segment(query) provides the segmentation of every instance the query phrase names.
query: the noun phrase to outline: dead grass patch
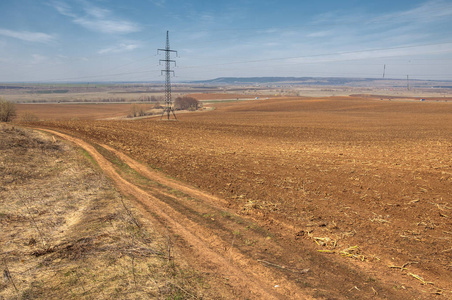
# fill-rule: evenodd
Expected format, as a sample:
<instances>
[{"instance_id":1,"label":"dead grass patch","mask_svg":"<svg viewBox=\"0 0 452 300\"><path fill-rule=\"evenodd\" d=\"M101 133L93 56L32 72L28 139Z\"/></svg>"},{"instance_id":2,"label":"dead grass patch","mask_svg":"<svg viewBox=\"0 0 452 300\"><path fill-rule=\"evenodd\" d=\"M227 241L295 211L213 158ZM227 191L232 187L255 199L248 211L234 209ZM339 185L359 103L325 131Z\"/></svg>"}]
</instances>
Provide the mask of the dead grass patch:
<instances>
[{"instance_id":1,"label":"dead grass patch","mask_svg":"<svg viewBox=\"0 0 452 300\"><path fill-rule=\"evenodd\" d=\"M200 275L189 269L181 267L182 261L168 261L166 254L167 240L145 225L143 219L127 199L123 199L114 189L108 179L99 172L81 151L44 134L2 124L0 131L0 221L1 227L0 270L4 275L0 287L0 299L114 299L148 299L199 298L208 289Z\"/></svg>"}]
</instances>

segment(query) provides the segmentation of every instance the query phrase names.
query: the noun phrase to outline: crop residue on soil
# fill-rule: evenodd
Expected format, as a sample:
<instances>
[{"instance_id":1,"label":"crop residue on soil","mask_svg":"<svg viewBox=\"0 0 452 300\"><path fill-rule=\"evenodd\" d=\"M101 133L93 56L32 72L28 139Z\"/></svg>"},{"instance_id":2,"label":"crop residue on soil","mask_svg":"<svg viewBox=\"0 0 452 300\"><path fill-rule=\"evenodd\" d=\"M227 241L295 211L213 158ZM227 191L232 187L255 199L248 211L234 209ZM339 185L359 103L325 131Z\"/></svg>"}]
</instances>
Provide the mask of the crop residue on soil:
<instances>
[{"instance_id":1,"label":"crop residue on soil","mask_svg":"<svg viewBox=\"0 0 452 300\"><path fill-rule=\"evenodd\" d=\"M451 103L432 103L381 101L356 97L327 98L297 98L218 104L215 111L182 115L179 122L159 122L155 120L125 121L74 121L48 122L39 124L74 134L81 138L110 146L154 168L226 200L229 208L272 232L280 243L292 249L309 247L334 262L339 262L364 272L368 277L359 285L346 287L347 291L359 298L359 291L365 289L382 297L385 286L405 294L392 296L402 298L407 295L427 298L433 295L452 295L450 250L452 246L452 205L450 195L452 180L452 108ZM344 266L339 276L353 276ZM382 283L381 289L371 286L369 282ZM259 244L254 244L254 249L263 250ZM340 290L346 288L338 286L329 288ZM279 256L291 255L282 251Z\"/></svg>"}]
</instances>

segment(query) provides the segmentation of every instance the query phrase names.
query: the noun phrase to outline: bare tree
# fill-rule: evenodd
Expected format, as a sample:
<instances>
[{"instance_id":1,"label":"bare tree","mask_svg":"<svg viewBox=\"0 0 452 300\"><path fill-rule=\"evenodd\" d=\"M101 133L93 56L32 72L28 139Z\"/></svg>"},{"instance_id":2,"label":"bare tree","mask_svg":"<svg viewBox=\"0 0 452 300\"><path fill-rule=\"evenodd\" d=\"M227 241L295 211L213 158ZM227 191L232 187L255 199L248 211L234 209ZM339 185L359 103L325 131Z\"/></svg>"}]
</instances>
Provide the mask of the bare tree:
<instances>
[{"instance_id":1,"label":"bare tree","mask_svg":"<svg viewBox=\"0 0 452 300\"><path fill-rule=\"evenodd\" d=\"M130 115L129 113L128 117L134 117L145 116L146 114L145 107L141 105L133 104L131 108Z\"/></svg>"},{"instance_id":2,"label":"bare tree","mask_svg":"<svg viewBox=\"0 0 452 300\"><path fill-rule=\"evenodd\" d=\"M186 109L193 110L197 110L200 106L200 102L196 99L191 97L185 96L184 97L180 97L176 98L174 103L175 107L175 109L182 110L188 110Z\"/></svg>"}]
</instances>

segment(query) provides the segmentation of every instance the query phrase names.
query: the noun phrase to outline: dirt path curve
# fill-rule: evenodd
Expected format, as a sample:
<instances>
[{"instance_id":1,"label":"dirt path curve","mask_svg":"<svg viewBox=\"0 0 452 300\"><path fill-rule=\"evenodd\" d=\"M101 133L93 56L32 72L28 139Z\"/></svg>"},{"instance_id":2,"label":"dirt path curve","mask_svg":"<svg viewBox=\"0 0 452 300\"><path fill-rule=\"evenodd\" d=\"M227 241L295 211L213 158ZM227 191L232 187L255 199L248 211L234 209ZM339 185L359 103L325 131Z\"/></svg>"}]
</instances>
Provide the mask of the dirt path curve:
<instances>
[{"instance_id":1,"label":"dirt path curve","mask_svg":"<svg viewBox=\"0 0 452 300\"><path fill-rule=\"evenodd\" d=\"M226 205L227 203L225 200L199 190L193 188L180 182L173 180L154 171L152 171L146 166L134 160L128 156L117 150L109 146L104 144L99 144L103 147L116 155L133 169L150 179L172 188L180 191L200 199L217 203L222 205Z\"/></svg>"},{"instance_id":2,"label":"dirt path curve","mask_svg":"<svg viewBox=\"0 0 452 300\"><path fill-rule=\"evenodd\" d=\"M87 151L95 160L106 175L114 181L119 192L131 199L142 212L152 227L164 236L169 236L175 249L172 255L176 261L186 262L194 269L203 274L216 297L226 299L404 299L420 295L416 290L394 289L395 284L401 285L398 278L386 275L387 271L376 266L321 253L308 240L294 235L290 224L281 224L269 216L261 220L252 219L238 214L229 208L225 200L165 176L119 151L101 142L87 142L71 135L48 129L40 129L74 143Z\"/></svg>"},{"instance_id":3,"label":"dirt path curve","mask_svg":"<svg viewBox=\"0 0 452 300\"><path fill-rule=\"evenodd\" d=\"M236 298L271 299L311 299L298 286L289 281L277 272L253 259L244 255L233 248L234 239L232 245L220 238L209 228L192 220L163 201L155 193L169 199L172 195L161 190L155 190L149 191L132 183L121 177L115 169L113 164L109 161L90 144L80 139L55 131L47 129L41 129L50 133L72 142L86 150L96 161L107 176L113 180L121 193L132 196L141 206L154 225L160 225L161 232L169 231L180 239L176 244L191 266L214 274L215 282L209 282L217 288L224 291L225 296L232 296ZM162 185L172 188L196 198L198 202L207 200L218 203L225 203L220 199L169 179L149 170L144 166L121 153L107 146L102 145L106 149L113 152L132 168L145 175L150 179ZM173 196L173 200L182 202L187 201ZM279 283L286 288L279 289L275 282Z\"/></svg>"}]
</instances>

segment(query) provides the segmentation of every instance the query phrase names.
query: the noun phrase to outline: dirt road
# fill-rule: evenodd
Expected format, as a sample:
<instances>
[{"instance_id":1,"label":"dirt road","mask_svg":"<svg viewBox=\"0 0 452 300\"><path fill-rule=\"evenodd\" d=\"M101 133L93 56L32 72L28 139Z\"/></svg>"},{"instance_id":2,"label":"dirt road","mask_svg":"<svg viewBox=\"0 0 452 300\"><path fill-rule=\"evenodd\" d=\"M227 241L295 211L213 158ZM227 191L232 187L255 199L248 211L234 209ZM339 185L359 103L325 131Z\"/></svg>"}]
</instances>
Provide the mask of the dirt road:
<instances>
[{"instance_id":1,"label":"dirt road","mask_svg":"<svg viewBox=\"0 0 452 300\"><path fill-rule=\"evenodd\" d=\"M300 240L294 243L292 235L285 235L283 229L291 225L275 222L271 228L265 228L254 220L238 215L228 208L226 201L190 186L169 178L107 145L90 143L78 138L52 130L42 129L54 135L72 142L85 149L94 159L107 176L112 179L120 192L136 201L141 210L149 218L151 225L169 238L174 247L168 249L168 254L172 259L185 261L208 278L208 285L217 292L218 298L253 299L309 299L313 298L340 299L370 299L405 299L411 296L419 296L418 292L412 290L394 289L395 285L406 285L406 282L397 282L391 277L374 278L382 271L318 252L310 243Z\"/></svg>"},{"instance_id":2,"label":"dirt road","mask_svg":"<svg viewBox=\"0 0 452 300\"><path fill-rule=\"evenodd\" d=\"M121 192L136 199L147 214L162 231L168 230L172 237L179 237L175 242L179 255L196 265L203 271L211 273L216 280L210 284L218 285L215 289L222 290L226 287L220 287L221 280L229 288L223 292L224 297L231 293L238 298L283 299L289 297L301 298L305 299L310 297L305 295L292 283L271 272L268 268L234 250L234 237L231 242L221 239L201 222L197 222L194 218L206 218L205 222L214 221L214 218L204 217L210 211L221 211L213 202L221 202L219 199L164 177L150 170L143 165L108 147L108 149L116 154L134 169L148 178L162 185L162 188L154 188L147 190L127 181L117 173L112 163L104 157L91 145L79 139L55 131L45 130L51 133L70 141L85 149L96 161L108 177L112 179ZM166 186L186 194L177 197L166 191ZM218 231L224 225L234 228L235 224L231 221L231 224L216 224ZM285 287L278 290L272 282L278 282ZM186 215L177 210L194 210ZM309 270L294 270L295 272L304 273ZM224 214L233 214L226 211L222 211Z\"/></svg>"}]
</instances>

